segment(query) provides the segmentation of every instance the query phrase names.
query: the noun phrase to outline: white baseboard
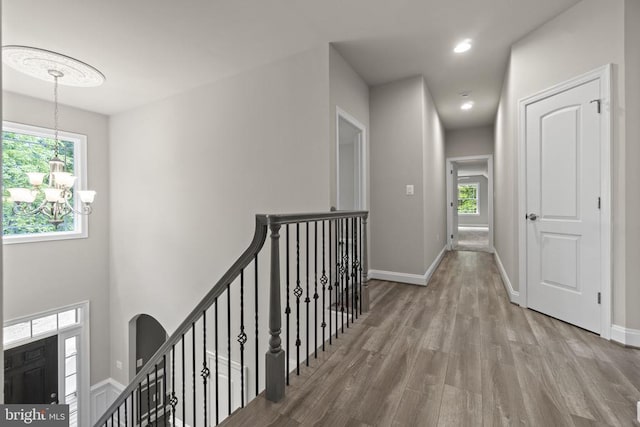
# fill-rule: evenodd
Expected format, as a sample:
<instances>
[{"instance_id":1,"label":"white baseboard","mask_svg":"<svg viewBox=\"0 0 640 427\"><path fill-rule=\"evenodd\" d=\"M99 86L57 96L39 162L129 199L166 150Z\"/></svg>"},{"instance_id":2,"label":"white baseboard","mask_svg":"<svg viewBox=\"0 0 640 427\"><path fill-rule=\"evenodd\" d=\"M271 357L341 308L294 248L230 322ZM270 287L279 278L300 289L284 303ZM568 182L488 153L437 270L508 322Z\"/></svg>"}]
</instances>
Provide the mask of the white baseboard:
<instances>
[{"instance_id":1,"label":"white baseboard","mask_svg":"<svg viewBox=\"0 0 640 427\"><path fill-rule=\"evenodd\" d=\"M494 255L502 280L510 300L512 303L519 304L519 295L520 297L519 291L515 291L508 276L499 256L498 252L494 248Z\"/></svg>"},{"instance_id":2,"label":"white baseboard","mask_svg":"<svg viewBox=\"0 0 640 427\"><path fill-rule=\"evenodd\" d=\"M399 272L384 271L380 270L369 270L369 278L373 279L411 284L425 286L426 284L425 280L423 275L403 273Z\"/></svg>"},{"instance_id":3,"label":"white baseboard","mask_svg":"<svg viewBox=\"0 0 640 427\"><path fill-rule=\"evenodd\" d=\"M90 391L91 413L91 424L94 425L125 388L126 387L110 377L104 380L91 386Z\"/></svg>"},{"instance_id":4,"label":"white baseboard","mask_svg":"<svg viewBox=\"0 0 640 427\"><path fill-rule=\"evenodd\" d=\"M446 245L440 252L424 274L423 275L379 270L369 270L368 277L372 279L397 282L417 285L426 286L442 259L447 249Z\"/></svg>"},{"instance_id":5,"label":"white baseboard","mask_svg":"<svg viewBox=\"0 0 640 427\"><path fill-rule=\"evenodd\" d=\"M615 341L622 344L635 347L640 348L640 330L635 329L627 328L617 325L612 325L611 330L611 340Z\"/></svg>"},{"instance_id":6,"label":"white baseboard","mask_svg":"<svg viewBox=\"0 0 640 427\"><path fill-rule=\"evenodd\" d=\"M459 222L458 227L459 228L488 228L488 224L460 224Z\"/></svg>"}]
</instances>

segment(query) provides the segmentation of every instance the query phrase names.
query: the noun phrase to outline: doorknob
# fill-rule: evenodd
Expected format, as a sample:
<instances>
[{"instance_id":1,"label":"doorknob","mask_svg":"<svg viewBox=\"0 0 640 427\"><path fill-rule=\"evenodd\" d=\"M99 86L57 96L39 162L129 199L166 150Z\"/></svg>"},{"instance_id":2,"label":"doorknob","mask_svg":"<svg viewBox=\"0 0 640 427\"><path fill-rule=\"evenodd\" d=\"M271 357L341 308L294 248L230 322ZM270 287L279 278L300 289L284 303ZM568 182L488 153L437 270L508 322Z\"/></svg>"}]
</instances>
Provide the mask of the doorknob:
<instances>
[{"instance_id":1,"label":"doorknob","mask_svg":"<svg viewBox=\"0 0 640 427\"><path fill-rule=\"evenodd\" d=\"M531 221L535 221L538 217L535 213L532 213L525 215L525 218L531 220Z\"/></svg>"}]
</instances>

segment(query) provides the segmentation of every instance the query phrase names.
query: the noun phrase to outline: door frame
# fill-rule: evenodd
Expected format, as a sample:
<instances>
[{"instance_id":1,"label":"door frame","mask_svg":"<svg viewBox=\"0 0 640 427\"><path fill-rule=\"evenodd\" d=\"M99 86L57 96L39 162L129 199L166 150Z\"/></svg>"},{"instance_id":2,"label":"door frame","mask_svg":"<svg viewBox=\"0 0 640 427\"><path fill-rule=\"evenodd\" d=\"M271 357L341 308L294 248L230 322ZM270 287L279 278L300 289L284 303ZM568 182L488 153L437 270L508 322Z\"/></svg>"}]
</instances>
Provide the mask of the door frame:
<instances>
[{"instance_id":1,"label":"door frame","mask_svg":"<svg viewBox=\"0 0 640 427\"><path fill-rule=\"evenodd\" d=\"M447 244L448 250L454 250L453 240L451 236L453 233L453 222L454 208L457 208L457 201L452 200L453 188L453 176L451 172L454 162L474 160L487 160L487 166L488 175L487 184L487 189L488 201L487 199L488 211L489 241L488 249L492 254L494 251L494 206L493 202L494 196L493 187L493 155L471 155L473 156L450 157L446 158L446 170L447 212Z\"/></svg>"},{"instance_id":2,"label":"door frame","mask_svg":"<svg viewBox=\"0 0 640 427\"><path fill-rule=\"evenodd\" d=\"M367 133L366 126L353 116L338 106L336 106L336 140L335 144L336 154L335 152L336 166L335 174L336 182L336 207L340 209L339 203L340 199L340 135L339 122L341 117L355 127L360 130L361 134L360 143L358 149L358 154L360 165L360 174L359 179L361 184L360 205L360 210L367 210L367 175L366 160L368 152L367 147Z\"/></svg>"},{"instance_id":3,"label":"door frame","mask_svg":"<svg viewBox=\"0 0 640 427\"><path fill-rule=\"evenodd\" d=\"M611 108L612 104L612 65L608 64L573 78L530 96L520 99L518 105L518 141L517 145L518 155L518 215L519 281L520 285L518 302L520 306L527 307L527 239L525 215L526 214L526 109L529 105L595 80L600 80L601 122L600 173L601 198L600 247L601 273L601 331L600 336L606 339L610 339L612 318L611 279L611 244L612 232L611 211L612 173L611 162L612 120Z\"/></svg>"},{"instance_id":4,"label":"door frame","mask_svg":"<svg viewBox=\"0 0 640 427\"><path fill-rule=\"evenodd\" d=\"M2 322L4 327L26 322L73 309L80 309L79 316L77 324L13 342L4 346L2 350L18 347L25 344L56 335L58 336L58 399L64 398L64 339L77 334L81 338L77 349L78 355L78 426L89 425L91 408L90 399L90 367L91 363L90 346L90 301L81 302L12 319Z\"/></svg>"}]
</instances>

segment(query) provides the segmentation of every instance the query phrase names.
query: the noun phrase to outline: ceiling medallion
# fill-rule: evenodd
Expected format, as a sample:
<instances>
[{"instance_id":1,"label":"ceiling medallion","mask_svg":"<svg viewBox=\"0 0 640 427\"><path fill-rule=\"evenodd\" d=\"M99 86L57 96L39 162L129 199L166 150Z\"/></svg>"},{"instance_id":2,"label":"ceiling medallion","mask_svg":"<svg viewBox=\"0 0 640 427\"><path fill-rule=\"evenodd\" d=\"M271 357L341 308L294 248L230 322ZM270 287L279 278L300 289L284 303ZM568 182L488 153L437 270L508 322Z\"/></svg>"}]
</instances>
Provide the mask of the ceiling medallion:
<instances>
[{"instance_id":1,"label":"ceiling medallion","mask_svg":"<svg viewBox=\"0 0 640 427\"><path fill-rule=\"evenodd\" d=\"M14 45L8 45L2 47L2 57L4 63L13 68L27 75L46 81L51 82L51 71L54 70L64 75L64 79L58 83L62 85L81 87L93 87L102 85L106 79L104 75L94 67L74 58L55 52L43 49L33 47Z\"/></svg>"}]
</instances>

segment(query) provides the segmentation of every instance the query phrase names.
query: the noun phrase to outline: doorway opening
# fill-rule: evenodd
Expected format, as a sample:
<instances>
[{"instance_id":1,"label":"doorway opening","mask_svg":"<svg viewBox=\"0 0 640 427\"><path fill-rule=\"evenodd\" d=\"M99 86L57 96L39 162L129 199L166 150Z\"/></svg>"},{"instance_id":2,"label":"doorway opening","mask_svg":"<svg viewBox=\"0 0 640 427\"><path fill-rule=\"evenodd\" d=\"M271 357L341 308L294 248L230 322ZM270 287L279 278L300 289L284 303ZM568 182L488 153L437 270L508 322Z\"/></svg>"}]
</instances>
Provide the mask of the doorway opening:
<instances>
[{"instance_id":1,"label":"doorway opening","mask_svg":"<svg viewBox=\"0 0 640 427\"><path fill-rule=\"evenodd\" d=\"M493 252L493 164L491 155L447 158L447 177L448 211L447 221L448 235L448 245L450 250L463 250Z\"/></svg>"},{"instance_id":2,"label":"doorway opening","mask_svg":"<svg viewBox=\"0 0 640 427\"><path fill-rule=\"evenodd\" d=\"M365 169L366 131L365 126L343 110L337 108L336 121L337 119L336 134L337 145L336 150L337 156L336 160L337 184L337 210L364 210L366 205L366 173Z\"/></svg>"},{"instance_id":3,"label":"doorway opening","mask_svg":"<svg viewBox=\"0 0 640 427\"><path fill-rule=\"evenodd\" d=\"M146 314L140 314L133 317L129 322L129 379L132 380L144 365L155 353L166 340L168 336L165 329L162 326L154 317Z\"/></svg>"}]
</instances>

